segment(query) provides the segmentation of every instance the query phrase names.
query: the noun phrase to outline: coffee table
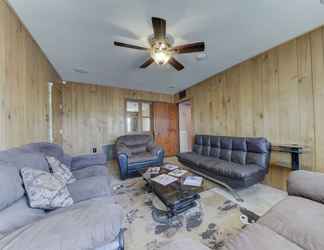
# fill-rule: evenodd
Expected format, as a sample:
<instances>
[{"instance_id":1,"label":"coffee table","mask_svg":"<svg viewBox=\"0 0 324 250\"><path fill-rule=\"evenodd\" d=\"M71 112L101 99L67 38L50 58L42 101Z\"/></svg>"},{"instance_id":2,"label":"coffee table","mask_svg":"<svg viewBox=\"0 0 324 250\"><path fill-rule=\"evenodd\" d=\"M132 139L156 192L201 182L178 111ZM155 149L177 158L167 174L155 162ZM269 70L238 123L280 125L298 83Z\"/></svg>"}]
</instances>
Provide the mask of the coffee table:
<instances>
[{"instance_id":1,"label":"coffee table","mask_svg":"<svg viewBox=\"0 0 324 250\"><path fill-rule=\"evenodd\" d=\"M193 174L189 171L181 177L178 177L176 181L166 186L164 186L151 179L161 174L167 174L171 171L166 170L164 166L170 163L164 163L160 168L160 172L157 174L146 174L146 169L140 170L138 171L145 181L146 185L153 194L157 197L161 204L158 202L152 205L155 209L153 213L154 218L161 222L158 218L161 215L168 218L171 218L182 213L191 208L195 207L197 204L196 202L200 197L199 193L204 191L203 184L199 187L184 185L184 181L187 176L193 176ZM180 169L184 169L180 166L175 164L170 165L175 165Z\"/></svg>"}]
</instances>

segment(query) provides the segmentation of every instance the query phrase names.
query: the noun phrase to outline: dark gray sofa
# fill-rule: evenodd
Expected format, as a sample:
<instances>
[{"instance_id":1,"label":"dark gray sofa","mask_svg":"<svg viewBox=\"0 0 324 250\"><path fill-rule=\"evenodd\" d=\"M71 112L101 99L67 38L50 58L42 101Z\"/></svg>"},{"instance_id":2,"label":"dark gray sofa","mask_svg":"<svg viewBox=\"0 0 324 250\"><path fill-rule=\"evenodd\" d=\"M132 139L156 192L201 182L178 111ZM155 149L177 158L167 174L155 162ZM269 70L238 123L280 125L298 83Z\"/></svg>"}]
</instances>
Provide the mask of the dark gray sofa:
<instances>
[{"instance_id":1,"label":"dark gray sofa","mask_svg":"<svg viewBox=\"0 0 324 250\"><path fill-rule=\"evenodd\" d=\"M112 195L107 167L106 155L102 153L72 157L64 153L61 146L48 143L34 143L0 152L0 249L17 250L25 249L36 250L73 250L86 249L109 250L119 250L123 249L122 225L123 215L121 207L115 204ZM28 202L19 172L20 168L27 167L49 171L49 167L44 155L55 157L69 167L77 181L67 185L75 205L51 211L30 208Z\"/></svg>"},{"instance_id":2,"label":"dark gray sofa","mask_svg":"<svg viewBox=\"0 0 324 250\"><path fill-rule=\"evenodd\" d=\"M263 180L268 171L271 152L271 144L264 138L256 138L234 137L203 135L196 135L193 147L193 152L179 153L177 156L178 160L185 165L201 173L223 182L233 188L240 188L250 186Z\"/></svg>"},{"instance_id":3,"label":"dark gray sofa","mask_svg":"<svg viewBox=\"0 0 324 250\"><path fill-rule=\"evenodd\" d=\"M153 136L149 134L135 134L133 135L127 135L119 137L116 142L116 149L117 159L119 167L120 173L120 178L123 180L130 176L138 173L137 171L150 166L159 166L163 164L164 156L164 152L163 148L159 146L154 144Z\"/></svg>"},{"instance_id":4,"label":"dark gray sofa","mask_svg":"<svg viewBox=\"0 0 324 250\"><path fill-rule=\"evenodd\" d=\"M324 191L324 174L304 171L293 171L288 178L288 197L281 201L255 223L247 226L239 235L229 240L221 250L271 250L275 249L290 250L323 250L324 248Z\"/></svg>"}]
</instances>

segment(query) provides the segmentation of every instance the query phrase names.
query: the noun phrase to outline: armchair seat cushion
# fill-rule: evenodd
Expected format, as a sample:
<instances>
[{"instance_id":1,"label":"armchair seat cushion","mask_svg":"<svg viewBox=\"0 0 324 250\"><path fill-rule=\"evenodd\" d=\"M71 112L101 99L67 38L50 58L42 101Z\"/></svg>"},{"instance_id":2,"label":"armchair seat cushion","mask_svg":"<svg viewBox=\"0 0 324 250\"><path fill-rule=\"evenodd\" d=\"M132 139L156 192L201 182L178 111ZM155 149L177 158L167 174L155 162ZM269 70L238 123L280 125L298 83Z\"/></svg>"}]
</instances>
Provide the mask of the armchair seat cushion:
<instances>
[{"instance_id":1,"label":"armchair seat cushion","mask_svg":"<svg viewBox=\"0 0 324 250\"><path fill-rule=\"evenodd\" d=\"M82 179L94 176L107 176L108 172L108 170L106 166L104 165L93 165L95 166L91 166L76 170L72 171L73 175L76 179Z\"/></svg>"},{"instance_id":2,"label":"armchair seat cushion","mask_svg":"<svg viewBox=\"0 0 324 250\"><path fill-rule=\"evenodd\" d=\"M153 161L157 159L157 156L153 155L149 152L143 152L145 153L135 154L137 155L133 154L130 158L129 156L128 161L129 165L145 162L149 161Z\"/></svg>"}]
</instances>

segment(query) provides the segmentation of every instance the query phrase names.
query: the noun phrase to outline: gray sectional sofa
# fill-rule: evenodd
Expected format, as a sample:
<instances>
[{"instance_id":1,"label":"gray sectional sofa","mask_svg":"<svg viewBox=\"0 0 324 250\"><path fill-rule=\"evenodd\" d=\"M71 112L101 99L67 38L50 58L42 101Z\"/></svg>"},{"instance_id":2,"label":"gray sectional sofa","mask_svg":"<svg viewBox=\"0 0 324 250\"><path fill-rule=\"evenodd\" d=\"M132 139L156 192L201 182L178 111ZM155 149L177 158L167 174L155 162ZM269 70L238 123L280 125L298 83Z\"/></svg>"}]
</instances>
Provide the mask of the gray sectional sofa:
<instances>
[{"instance_id":1,"label":"gray sectional sofa","mask_svg":"<svg viewBox=\"0 0 324 250\"><path fill-rule=\"evenodd\" d=\"M123 216L121 207L115 204L111 194L110 182L107 169L105 154L95 154L72 157L64 153L59 145L44 143L35 143L0 152L0 249L15 250L77 250L81 249L118 250L123 249L123 240L121 227ZM50 171L45 156L53 156L69 167L77 180L73 183L67 185L75 205L50 211L29 208L27 197L23 188L19 170L24 167Z\"/></svg>"},{"instance_id":2,"label":"gray sectional sofa","mask_svg":"<svg viewBox=\"0 0 324 250\"><path fill-rule=\"evenodd\" d=\"M225 136L199 135L196 135L193 147L193 152L178 153L177 157L180 162L196 171L215 179L223 182L233 188L238 188L247 187L262 181L267 173L269 168L271 152L271 144L264 138L229 137Z\"/></svg>"},{"instance_id":3,"label":"gray sectional sofa","mask_svg":"<svg viewBox=\"0 0 324 250\"><path fill-rule=\"evenodd\" d=\"M288 179L288 192L289 196L276 205L267 213L259 219L257 223L249 225L236 237L228 241L222 250L272 250L276 249L285 250L324 250L324 174L304 171L296 171L291 173Z\"/></svg>"}]
</instances>

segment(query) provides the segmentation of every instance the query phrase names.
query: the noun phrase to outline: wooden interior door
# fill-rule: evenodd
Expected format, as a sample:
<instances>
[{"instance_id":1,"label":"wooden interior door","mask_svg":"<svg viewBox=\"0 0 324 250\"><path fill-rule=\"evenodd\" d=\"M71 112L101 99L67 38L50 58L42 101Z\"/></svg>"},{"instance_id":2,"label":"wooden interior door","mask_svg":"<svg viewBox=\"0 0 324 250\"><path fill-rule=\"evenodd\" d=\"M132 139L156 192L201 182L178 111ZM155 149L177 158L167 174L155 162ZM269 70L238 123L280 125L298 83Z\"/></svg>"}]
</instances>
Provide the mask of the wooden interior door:
<instances>
[{"instance_id":1,"label":"wooden interior door","mask_svg":"<svg viewBox=\"0 0 324 250\"><path fill-rule=\"evenodd\" d=\"M177 104L165 103L155 102L157 103L153 103L154 131L155 143L162 146L164 148L166 156L173 156L177 154L179 150L178 119L178 109Z\"/></svg>"}]
</instances>

